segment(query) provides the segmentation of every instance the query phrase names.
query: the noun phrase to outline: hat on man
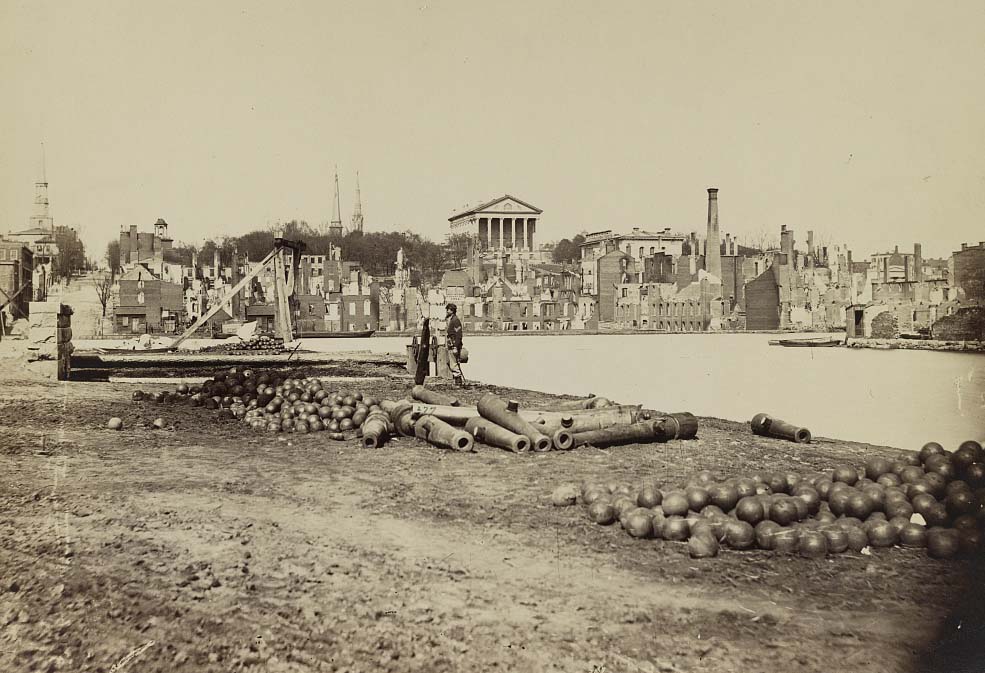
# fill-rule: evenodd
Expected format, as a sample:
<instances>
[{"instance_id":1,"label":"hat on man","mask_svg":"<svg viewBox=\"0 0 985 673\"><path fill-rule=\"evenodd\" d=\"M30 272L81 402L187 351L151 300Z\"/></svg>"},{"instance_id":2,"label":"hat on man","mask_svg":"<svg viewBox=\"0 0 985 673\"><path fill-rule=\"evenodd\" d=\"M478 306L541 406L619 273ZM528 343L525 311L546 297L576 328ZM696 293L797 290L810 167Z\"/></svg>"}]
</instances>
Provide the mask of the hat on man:
<instances>
[{"instance_id":1,"label":"hat on man","mask_svg":"<svg viewBox=\"0 0 985 673\"><path fill-rule=\"evenodd\" d=\"M453 313L457 313L457 306L453 303L448 303L446 306L446 310L449 310L453 312Z\"/></svg>"}]
</instances>

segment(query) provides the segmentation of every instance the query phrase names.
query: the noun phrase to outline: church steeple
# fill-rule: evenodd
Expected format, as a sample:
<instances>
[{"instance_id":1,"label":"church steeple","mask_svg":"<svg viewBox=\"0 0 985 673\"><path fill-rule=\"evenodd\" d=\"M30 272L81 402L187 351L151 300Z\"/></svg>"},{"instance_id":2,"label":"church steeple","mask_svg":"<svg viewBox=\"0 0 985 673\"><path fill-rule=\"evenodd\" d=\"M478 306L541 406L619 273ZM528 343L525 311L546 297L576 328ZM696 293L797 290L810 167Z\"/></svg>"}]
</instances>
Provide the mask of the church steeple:
<instances>
[{"instance_id":1,"label":"church steeple","mask_svg":"<svg viewBox=\"0 0 985 673\"><path fill-rule=\"evenodd\" d=\"M342 225L341 214L340 193L337 166L334 177L334 201L333 218L330 223L329 234L333 236L342 236L343 230Z\"/></svg>"},{"instance_id":2,"label":"church steeple","mask_svg":"<svg viewBox=\"0 0 985 673\"><path fill-rule=\"evenodd\" d=\"M356 177L356 193L354 210L351 223L351 231L361 233L363 232L363 216L361 204L361 198L359 180L359 175L357 170Z\"/></svg>"},{"instance_id":3,"label":"church steeple","mask_svg":"<svg viewBox=\"0 0 985 673\"><path fill-rule=\"evenodd\" d=\"M47 190L48 186L46 175L46 160L43 141L41 144L41 174L40 181L35 183L35 190L34 213L30 219L31 228L38 228L48 230L54 235L53 217L51 217Z\"/></svg>"}]
</instances>

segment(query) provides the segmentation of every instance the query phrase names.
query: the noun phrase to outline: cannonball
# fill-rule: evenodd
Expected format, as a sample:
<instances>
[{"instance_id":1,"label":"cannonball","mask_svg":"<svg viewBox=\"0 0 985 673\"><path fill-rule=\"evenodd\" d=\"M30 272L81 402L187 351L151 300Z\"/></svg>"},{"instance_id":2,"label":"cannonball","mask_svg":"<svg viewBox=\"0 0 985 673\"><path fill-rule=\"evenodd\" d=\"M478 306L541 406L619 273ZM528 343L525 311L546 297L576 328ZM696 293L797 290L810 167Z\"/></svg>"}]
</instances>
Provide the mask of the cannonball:
<instances>
[{"instance_id":1,"label":"cannonball","mask_svg":"<svg viewBox=\"0 0 985 673\"><path fill-rule=\"evenodd\" d=\"M637 504L642 507L646 507L651 508L662 504L662 494L660 490L654 486L650 485L645 485L640 491L637 496Z\"/></svg>"},{"instance_id":2,"label":"cannonball","mask_svg":"<svg viewBox=\"0 0 985 673\"><path fill-rule=\"evenodd\" d=\"M924 464L928 458L933 455L940 455L945 453L945 450L942 445L936 442L927 442L921 449L918 454L919 458Z\"/></svg>"},{"instance_id":3,"label":"cannonball","mask_svg":"<svg viewBox=\"0 0 985 673\"><path fill-rule=\"evenodd\" d=\"M828 552L828 544L826 536L822 532L815 530L805 530L801 532L798 543L798 551L801 556L807 558L822 558L826 556Z\"/></svg>"},{"instance_id":4,"label":"cannonball","mask_svg":"<svg viewBox=\"0 0 985 673\"><path fill-rule=\"evenodd\" d=\"M555 488L550 497L553 505L559 507L569 506L573 505L577 502L578 494L577 488L572 484L565 484Z\"/></svg>"},{"instance_id":5,"label":"cannonball","mask_svg":"<svg viewBox=\"0 0 985 673\"><path fill-rule=\"evenodd\" d=\"M588 506L588 514L590 519L597 524L602 525L610 525L616 521L616 513L611 503L606 500L597 500Z\"/></svg>"}]
</instances>

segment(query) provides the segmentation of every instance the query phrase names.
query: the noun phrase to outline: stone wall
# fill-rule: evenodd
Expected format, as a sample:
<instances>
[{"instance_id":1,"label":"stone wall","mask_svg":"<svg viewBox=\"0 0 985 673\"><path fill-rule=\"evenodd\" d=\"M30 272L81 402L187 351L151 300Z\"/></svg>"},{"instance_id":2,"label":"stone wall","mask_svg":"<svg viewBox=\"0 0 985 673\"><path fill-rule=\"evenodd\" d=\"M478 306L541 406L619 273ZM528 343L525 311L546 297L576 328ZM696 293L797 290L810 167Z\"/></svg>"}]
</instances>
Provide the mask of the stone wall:
<instances>
[{"instance_id":1,"label":"stone wall","mask_svg":"<svg viewBox=\"0 0 985 673\"><path fill-rule=\"evenodd\" d=\"M29 363L39 363L34 368L46 376L60 380L69 380L71 368L71 355L73 351L71 322L72 308L57 301L47 302L31 302L30 309L27 357Z\"/></svg>"},{"instance_id":2,"label":"stone wall","mask_svg":"<svg viewBox=\"0 0 985 673\"><path fill-rule=\"evenodd\" d=\"M985 308L979 307L970 307L959 310L952 315L943 317L935 322L931 329L932 337L938 340L961 341L985 341Z\"/></svg>"}]
</instances>

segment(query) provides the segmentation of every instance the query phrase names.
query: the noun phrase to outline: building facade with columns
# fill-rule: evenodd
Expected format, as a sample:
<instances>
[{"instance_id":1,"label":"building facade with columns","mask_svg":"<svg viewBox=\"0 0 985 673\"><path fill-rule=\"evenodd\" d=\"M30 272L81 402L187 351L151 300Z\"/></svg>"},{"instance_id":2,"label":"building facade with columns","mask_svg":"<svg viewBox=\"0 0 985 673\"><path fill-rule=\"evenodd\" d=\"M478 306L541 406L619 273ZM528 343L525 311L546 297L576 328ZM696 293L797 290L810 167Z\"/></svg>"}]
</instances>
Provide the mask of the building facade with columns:
<instances>
[{"instance_id":1,"label":"building facade with columns","mask_svg":"<svg viewBox=\"0 0 985 673\"><path fill-rule=\"evenodd\" d=\"M542 210L507 194L475 207L456 214L449 218L451 235L466 234L476 237L481 251L498 251L533 255L537 251L536 236L536 228L542 214Z\"/></svg>"}]
</instances>

